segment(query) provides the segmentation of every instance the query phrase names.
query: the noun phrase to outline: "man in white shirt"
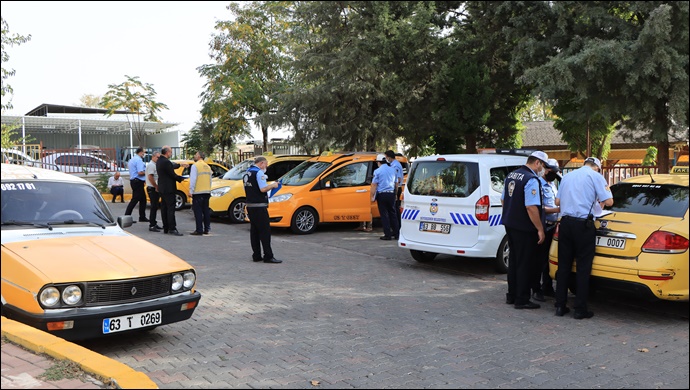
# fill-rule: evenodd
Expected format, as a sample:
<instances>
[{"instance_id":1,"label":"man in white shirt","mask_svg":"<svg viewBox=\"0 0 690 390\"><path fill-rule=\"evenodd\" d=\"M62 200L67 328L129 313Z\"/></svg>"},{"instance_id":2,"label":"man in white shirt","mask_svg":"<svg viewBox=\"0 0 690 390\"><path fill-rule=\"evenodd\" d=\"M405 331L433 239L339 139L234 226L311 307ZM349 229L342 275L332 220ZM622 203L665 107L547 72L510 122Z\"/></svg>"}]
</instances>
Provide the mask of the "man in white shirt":
<instances>
[{"instance_id":1,"label":"man in white shirt","mask_svg":"<svg viewBox=\"0 0 690 390\"><path fill-rule=\"evenodd\" d=\"M111 202L114 203L118 195L121 197L121 202L124 203L124 182L121 176L120 172L115 172L114 176L111 176L108 180L107 188L108 188L113 196Z\"/></svg>"}]
</instances>

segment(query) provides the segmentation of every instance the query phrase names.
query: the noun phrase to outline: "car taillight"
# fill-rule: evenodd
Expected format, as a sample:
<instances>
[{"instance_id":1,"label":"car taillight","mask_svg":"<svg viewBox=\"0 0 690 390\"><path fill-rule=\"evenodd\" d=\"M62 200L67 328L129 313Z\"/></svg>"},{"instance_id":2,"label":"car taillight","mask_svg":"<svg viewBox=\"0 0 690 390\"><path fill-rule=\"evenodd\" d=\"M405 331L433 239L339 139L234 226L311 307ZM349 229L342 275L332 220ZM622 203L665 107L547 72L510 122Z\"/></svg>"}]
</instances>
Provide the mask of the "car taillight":
<instances>
[{"instance_id":1,"label":"car taillight","mask_svg":"<svg viewBox=\"0 0 690 390\"><path fill-rule=\"evenodd\" d=\"M489 221L489 212L490 204L489 197L485 195L478 200L475 205L475 215L478 221Z\"/></svg>"},{"instance_id":2,"label":"car taillight","mask_svg":"<svg viewBox=\"0 0 690 390\"><path fill-rule=\"evenodd\" d=\"M659 253L681 253L687 251L689 246L689 240L682 236L670 232L662 231L656 231L646 240L642 247L642 252Z\"/></svg>"}]
</instances>

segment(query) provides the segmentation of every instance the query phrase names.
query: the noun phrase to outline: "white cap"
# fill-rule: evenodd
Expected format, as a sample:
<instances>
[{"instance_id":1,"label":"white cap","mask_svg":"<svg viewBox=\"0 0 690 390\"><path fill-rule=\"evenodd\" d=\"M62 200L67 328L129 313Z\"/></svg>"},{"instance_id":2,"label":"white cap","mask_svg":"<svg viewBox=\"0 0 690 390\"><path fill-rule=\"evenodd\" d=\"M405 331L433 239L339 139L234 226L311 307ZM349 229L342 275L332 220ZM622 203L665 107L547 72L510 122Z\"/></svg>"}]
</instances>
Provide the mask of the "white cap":
<instances>
[{"instance_id":1,"label":"white cap","mask_svg":"<svg viewBox=\"0 0 690 390\"><path fill-rule=\"evenodd\" d=\"M548 160L549 160L548 156L545 152L541 151L534 151L530 156L538 159L542 161L547 169L552 169L550 170L558 171L558 165L555 166L555 167L550 164L549 164Z\"/></svg>"},{"instance_id":2,"label":"white cap","mask_svg":"<svg viewBox=\"0 0 690 390\"><path fill-rule=\"evenodd\" d=\"M598 158L594 157L589 157L584 160L585 164L586 163L588 162L593 163L598 167L601 172L601 168L602 170L601 162Z\"/></svg>"},{"instance_id":3,"label":"white cap","mask_svg":"<svg viewBox=\"0 0 690 390\"><path fill-rule=\"evenodd\" d=\"M553 168L549 168L555 172L560 172L558 161L555 159L550 159L552 158L548 159L547 164L551 166Z\"/></svg>"},{"instance_id":4,"label":"white cap","mask_svg":"<svg viewBox=\"0 0 690 390\"><path fill-rule=\"evenodd\" d=\"M384 162L386 163L388 162L386 158L385 154L378 153L376 157L376 160L380 162Z\"/></svg>"}]
</instances>

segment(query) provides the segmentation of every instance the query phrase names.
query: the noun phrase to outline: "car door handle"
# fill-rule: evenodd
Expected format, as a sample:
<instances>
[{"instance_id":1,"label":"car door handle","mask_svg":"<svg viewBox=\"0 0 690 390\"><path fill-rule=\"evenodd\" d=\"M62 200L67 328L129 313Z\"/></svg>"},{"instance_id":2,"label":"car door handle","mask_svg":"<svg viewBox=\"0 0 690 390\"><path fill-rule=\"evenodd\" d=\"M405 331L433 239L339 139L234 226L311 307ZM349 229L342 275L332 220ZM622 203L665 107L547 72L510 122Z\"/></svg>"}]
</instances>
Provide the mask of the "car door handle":
<instances>
[{"instance_id":1,"label":"car door handle","mask_svg":"<svg viewBox=\"0 0 690 390\"><path fill-rule=\"evenodd\" d=\"M360 190L356 190L356 193L368 192L368 190L366 189L362 189Z\"/></svg>"}]
</instances>

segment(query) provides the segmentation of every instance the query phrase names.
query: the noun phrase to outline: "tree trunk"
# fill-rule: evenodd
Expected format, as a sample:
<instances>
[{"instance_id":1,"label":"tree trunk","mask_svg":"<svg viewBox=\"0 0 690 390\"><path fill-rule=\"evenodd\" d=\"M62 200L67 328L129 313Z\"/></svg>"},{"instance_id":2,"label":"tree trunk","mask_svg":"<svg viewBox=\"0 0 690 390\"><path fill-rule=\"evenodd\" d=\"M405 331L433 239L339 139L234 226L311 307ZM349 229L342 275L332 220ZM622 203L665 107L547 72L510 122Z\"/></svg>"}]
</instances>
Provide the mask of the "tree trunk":
<instances>
[{"instance_id":1,"label":"tree trunk","mask_svg":"<svg viewBox=\"0 0 690 390\"><path fill-rule=\"evenodd\" d=\"M268 126L262 124L261 127L263 139L263 150L264 152L268 151L267 145L268 141Z\"/></svg>"},{"instance_id":2,"label":"tree trunk","mask_svg":"<svg viewBox=\"0 0 690 390\"><path fill-rule=\"evenodd\" d=\"M476 136L473 132L472 134L467 134L465 138L466 148L466 153L472 154L476 154L477 152L477 140Z\"/></svg>"},{"instance_id":3,"label":"tree trunk","mask_svg":"<svg viewBox=\"0 0 690 390\"><path fill-rule=\"evenodd\" d=\"M669 173L669 145L668 136L666 133L665 139L657 142L657 159L658 173Z\"/></svg>"}]
</instances>

